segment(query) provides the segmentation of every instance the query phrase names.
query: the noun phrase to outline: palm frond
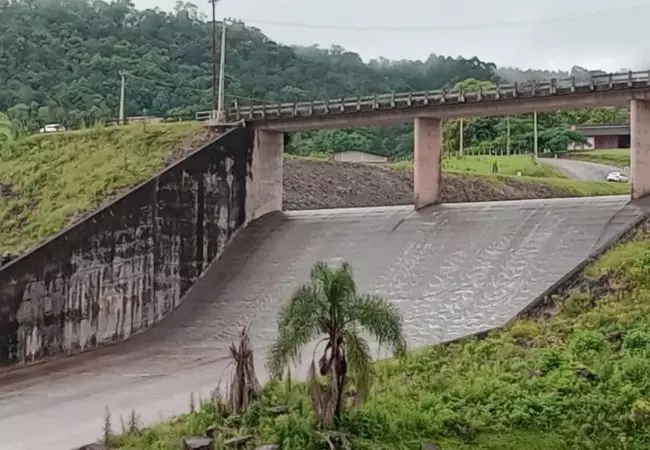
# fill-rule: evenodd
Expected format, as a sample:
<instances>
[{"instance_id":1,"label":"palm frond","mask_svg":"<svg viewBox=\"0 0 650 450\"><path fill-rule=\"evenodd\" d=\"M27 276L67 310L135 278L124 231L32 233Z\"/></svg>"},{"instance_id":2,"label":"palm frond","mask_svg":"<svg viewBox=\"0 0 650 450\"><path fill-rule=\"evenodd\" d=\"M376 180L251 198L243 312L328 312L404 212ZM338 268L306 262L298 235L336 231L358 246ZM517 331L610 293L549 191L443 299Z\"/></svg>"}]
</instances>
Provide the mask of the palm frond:
<instances>
[{"instance_id":1,"label":"palm frond","mask_svg":"<svg viewBox=\"0 0 650 450\"><path fill-rule=\"evenodd\" d=\"M290 361L298 358L302 347L317 335L323 307L325 303L321 286L317 283L306 283L297 289L289 301L281 307L278 321L279 335L271 347L268 355L267 366L270 376L274 378L280 378L284 370Z\"/></svg>"},{"instance_id":2,"label":"palm frond","mask_svg":"<svg viewBox=\"0 0 650 450\"><path fill-rule=\"evenodd\" d=\"M360 335L359 331L356 327L349 325L343 332L343 338L344 346L347 358L347 368L357 388L357 400L361 402L366 399L370 391L373 379L372 357L368 342Z\"/></svg>"},{"instance_id":3,"label":"palm frond","mask_svg":"<svg viewBox=\"0 0 650 450\"><path fill-rule=\"evenodd\" d=\"M380 346L387 344L391 346L393 353L397 356L402 356L406 351L406 344L402 329L402 318L396 306L377 295L364 295L362 296L356 296L347 313L348 322L357 324L369 332L378 342Z\"/></svg>"}]
</instances>

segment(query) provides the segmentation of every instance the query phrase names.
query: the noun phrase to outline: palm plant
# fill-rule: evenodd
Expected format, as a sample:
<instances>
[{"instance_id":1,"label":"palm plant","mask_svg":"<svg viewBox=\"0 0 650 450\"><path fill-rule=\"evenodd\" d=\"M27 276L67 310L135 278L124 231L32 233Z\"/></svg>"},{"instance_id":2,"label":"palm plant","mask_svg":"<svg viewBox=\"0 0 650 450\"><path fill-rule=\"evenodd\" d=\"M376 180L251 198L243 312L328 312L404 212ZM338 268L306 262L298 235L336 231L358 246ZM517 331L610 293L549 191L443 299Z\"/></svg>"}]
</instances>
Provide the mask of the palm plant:
<instances>
[{"instance_id":1,"label":"palm plant","mask_svg":"<svg viewBox=\"0 0 650 450\"><path fill-rule=\"evenodd\" d=\"M320 336L325 336L316 346L326 343L318 368L321 376L328 376L329 386L324 393L316 380L316 364L313 359L309 371L310 391L315 412L322 426L329 427L339 422L343 406L343 396L349 377L354 380L358 401L365 399L370 389L373 373L371 365L372 359L368 342L360 335L363 330L377 340L380 346L388 343L395 355L403 355L406 349L401 317L396 307L379 296L358 294L350 265L345 262L335 269L322 262L318 262L312 267L309 281L300 286L281 308L278 321L279 335L270 350L267 364L271 377L280 379L291 361L297 360L303 347Z\"/></svg>"}]
</instances>

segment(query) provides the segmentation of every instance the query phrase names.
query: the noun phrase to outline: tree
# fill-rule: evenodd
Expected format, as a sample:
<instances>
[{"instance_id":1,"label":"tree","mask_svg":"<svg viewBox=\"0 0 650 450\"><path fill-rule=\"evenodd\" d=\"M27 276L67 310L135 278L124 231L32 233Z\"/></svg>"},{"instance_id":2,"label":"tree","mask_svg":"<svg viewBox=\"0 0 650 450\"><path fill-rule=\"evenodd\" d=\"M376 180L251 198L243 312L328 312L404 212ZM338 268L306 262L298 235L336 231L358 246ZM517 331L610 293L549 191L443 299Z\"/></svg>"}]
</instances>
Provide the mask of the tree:
<instances>
[{"instance_id":1,"label":"tree","mask_svg":"<svg viewBox=\"0 0 650 450\"><path fill-rule=\"evenodd\" d=\"M377 340L380 345L388 344L396 355L403 355L406 349L401 317L396 307L379 296L368 294L358 294L350 264L345 262L335 269L322 262L317 262L311 269L310 279L296 290L288 302L281 307L278 320L279 335L269 351L268 364L269 372L273 378L281 378L291 361L297 360L303 347L313 340L324 335L319 344L326 344L318 363L320 376L327 376L328 386L323 391L316 380L316 363L312 360L309 376L313 407L321 425L328 428L339 423L343 408L343 394L350 377L354 381L359 402L364 400L369 392L373 377L369 344L360 334L365 331Z\"/></svg>"}]
</instances>

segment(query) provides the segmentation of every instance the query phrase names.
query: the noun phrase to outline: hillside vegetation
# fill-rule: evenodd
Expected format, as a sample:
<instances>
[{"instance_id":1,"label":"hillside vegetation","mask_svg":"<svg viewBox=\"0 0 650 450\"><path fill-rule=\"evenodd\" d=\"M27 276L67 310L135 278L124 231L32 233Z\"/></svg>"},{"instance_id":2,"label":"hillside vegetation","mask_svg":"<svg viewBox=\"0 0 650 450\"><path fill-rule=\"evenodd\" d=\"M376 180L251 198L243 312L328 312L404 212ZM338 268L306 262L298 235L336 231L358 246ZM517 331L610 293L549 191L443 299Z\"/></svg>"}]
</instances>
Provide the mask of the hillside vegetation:
<instances>
[{"instance_id":1,"label":"hillside vegetation","mask_svg":"<svg viewBox=\"0 0 650 450\"><path fill-rule=\"evenodd\" d=\"M573 151L567 154L568 158L598 163L622 168L630 166L630 149L599 149L595 150Z\"/></svg>"},{"instance_id":2,"label":"hillside vegetation","mask_svg":"<svg viewBox=\"0 0 650 450\"><path fill-rule=\"evenodd\" d=\"M38 243L150 177L169 163L187 154L209 138L199 123L185 123L134 125L123 127L94 128L72 132L36 135L4 145L0 153L0 246L0 252L19 253ZM412 168L399 169L300 158L286 160L284 179L284 209L301 209L412 204L413 198ZM442 195L445 202L456 202L610 194L626 192L626 186L602 183L581 183L559 178L540 178L553 173L534 165L525 157L516 157L511 161L504 158L495 160L510 174L517 167L527 174L541 177L510 177L491 174L492 165L487 158L467 157L461 160L448 160L455 171L444 178Z\"/></svg>"},{"instance_id":3,"label":"hillside vegetation","mask_svg":"<svg viewBox=\"0 0 650 450\"><path fill-rule=\"evenodd\" d=\"M421 449L424 443L437 443L443 450L510 450L611 449L642 450L650 447L650 235L647 223L629 242L616 246L589 267L570 290L554 299L553 304L482 338L467 338L457 342L423 349L410 353L405 361L391 360L375 364L374 369L378 377L370 399L360 408L348 409L341 424L340 434L352 442L355 449L370 450ZM306 386L285 381L267 385L261 400L241 416L230 416L217 404L205 401L199 410L167 423L143 430L136 427L126 434L111 438L117 449L176 449L181 436L203 435L207 426L217 425L219 442L236 435L251 435L256 443L275 443L285 450L330 449L321 431L315 429ZM277 415L270 407L287 404L288 413Z\"/></svg>"},{"instance_id":4,"label":"hillside vegetation","mask_svg":"<svg viewBox=\"0 0 650 450\"><path fill-rule=\"evenodd\" d=\"M116 119L119 103L120 71L126 71L126 114L192 118L196 112L211 110L211 24L193 3L178 2L170 13L159 8L140 10L127 1L53 0L0 0L0 113L6 112L15 133L33 132L47 123L61 123L72 129ZM365 64L360 55L333 44L330 48L288 46L274 42L259 29L241 21L228 27L225 88L226 103L276 103L379 93L431 90L463 86L467 90L485 89L495 84L572 75L580 82L588 81L590 75L586 69L574 67L570 73L504 68L475 56L455 58L431 53L424 61L375 59ZM301 154L330 152L334 150L371 150L396 158L408 158L413 152L412 123L390 127L298 133L287 151ZM529 152L533 147L533 116L527 114L509 118L466 118L464 138L467 153L504 152L509 140L512 151ZM590 110L539 114L539 149L557 152L564 151L570 141L582 138L568 129L572 125L619 123L628 120L625 108L599 108ZM460 127L458 119L445 123L445 146L448 153L458 152ZM507 122L512 136L506 138Z\"/></svg>"}]
</instances>

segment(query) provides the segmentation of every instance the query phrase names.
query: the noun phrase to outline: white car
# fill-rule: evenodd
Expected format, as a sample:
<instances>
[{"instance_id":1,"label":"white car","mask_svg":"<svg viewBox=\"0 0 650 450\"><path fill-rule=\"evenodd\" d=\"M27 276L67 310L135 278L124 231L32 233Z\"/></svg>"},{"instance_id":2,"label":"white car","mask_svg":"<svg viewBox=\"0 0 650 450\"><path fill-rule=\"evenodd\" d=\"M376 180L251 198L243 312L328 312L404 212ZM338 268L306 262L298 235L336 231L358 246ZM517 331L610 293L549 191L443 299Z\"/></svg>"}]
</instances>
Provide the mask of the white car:
<instances>
[{"instance_id":1,"label":"white car","mask_svg":"<svg viewBox=\"0 0 650 450\"><path fill-rule=\"evenodd\" d=\"M40 132L43 133L56 132L65 131L65 127L63 125L59 124L47 124L42 128L41 127Z\"/></svg>"},{"instance_id":2,"label":"white car","mask_svg":"<svg viewBox=\"0 0 650 450\"><path fill-rule=\"evenodd\" d=\"M629 177L625 174L624 173L615 171L616 172L611 172L607 175L606 179L607 181L620 182L627 182L629 181Z\"/></svg>"}]
</instances>

